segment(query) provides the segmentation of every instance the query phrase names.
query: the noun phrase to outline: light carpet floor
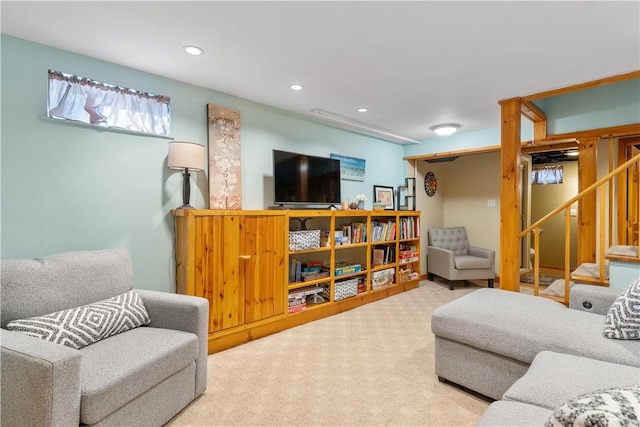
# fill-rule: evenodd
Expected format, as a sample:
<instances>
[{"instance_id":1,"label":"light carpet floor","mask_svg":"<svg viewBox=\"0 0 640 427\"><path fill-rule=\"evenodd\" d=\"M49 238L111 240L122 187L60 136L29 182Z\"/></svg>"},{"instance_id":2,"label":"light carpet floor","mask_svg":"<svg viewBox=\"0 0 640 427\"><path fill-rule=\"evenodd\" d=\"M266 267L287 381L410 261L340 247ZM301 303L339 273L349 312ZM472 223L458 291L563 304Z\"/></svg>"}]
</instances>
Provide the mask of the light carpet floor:
<instances>
[{"instance_id":1,"label":"light carpet floor","mask_svg":"<svg viewBox=\"0 0 640 427\"><path fill-rule=\"evenodd\" d=\"M473 284L467 287L459 285L451 292L445 284L423 281L419 288L303 325L208 356L208 384L206 392L168 423L170 427L187 426L473 426L488 406L488 402L451 385L440 383L434 372L434 337L430 329L430 320L433 310L443 304L479 288Z\"/></svg>"}]
</instances>

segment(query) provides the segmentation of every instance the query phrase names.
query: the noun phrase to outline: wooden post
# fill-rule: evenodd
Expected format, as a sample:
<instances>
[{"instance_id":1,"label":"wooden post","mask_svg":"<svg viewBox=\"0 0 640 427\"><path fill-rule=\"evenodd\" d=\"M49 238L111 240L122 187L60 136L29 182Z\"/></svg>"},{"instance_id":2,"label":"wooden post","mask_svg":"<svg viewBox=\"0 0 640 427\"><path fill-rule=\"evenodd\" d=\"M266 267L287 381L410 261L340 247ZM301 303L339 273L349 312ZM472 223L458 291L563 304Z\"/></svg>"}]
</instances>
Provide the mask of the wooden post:
<instances>
[{"instance_id":1,"label":"wooden post","mask_svg":"<svg viewBox=\"0 0 640 427\"><path fill-rule=\"evenodd\" d=\"M521 121L521 98L514 98L500 102L501 108L501 179L500 228L500 289L519 292L519 278L520 262L519 251L520 241L519 237L520 229L521 192L520 167Z\"/></svg>"},{"instance_id":2,"label":"wooden post","mask_svg":"<svg viewBox=\"0 0 640 427\"><path fill-rule=\"evenodd\" d=\"M596 262L596 247L597 225L596 221L597 211L597 195L595 191L581 198L578 203L577 261L578 265L585 263L592 263ZM579 151L578 166L578 192L583 191L597 180L597 146L598 138L591 138L579 141L578 147Z\"/></svg>"}]
</instances>

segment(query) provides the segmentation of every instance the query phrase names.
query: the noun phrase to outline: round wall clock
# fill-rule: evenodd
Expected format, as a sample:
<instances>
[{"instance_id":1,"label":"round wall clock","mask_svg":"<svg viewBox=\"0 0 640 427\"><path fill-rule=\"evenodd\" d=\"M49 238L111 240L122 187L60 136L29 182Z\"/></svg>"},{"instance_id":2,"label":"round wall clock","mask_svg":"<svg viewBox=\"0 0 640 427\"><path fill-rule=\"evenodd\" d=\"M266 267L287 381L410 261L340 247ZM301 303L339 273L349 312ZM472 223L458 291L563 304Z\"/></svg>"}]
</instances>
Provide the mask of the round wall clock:
<instances>
[{"instance_id":1,"label":"round wall clock","mask_svg":"<svg viewBox=\"0 0 640 427\"><path fill-rule=\"evenodd\" d=\"M434 196L436 192L437 188L437 179L434 173L432 172L427 172L425 176L424 183L424 187L426 194L430 197Z\"/></svg>"}]
</instances>

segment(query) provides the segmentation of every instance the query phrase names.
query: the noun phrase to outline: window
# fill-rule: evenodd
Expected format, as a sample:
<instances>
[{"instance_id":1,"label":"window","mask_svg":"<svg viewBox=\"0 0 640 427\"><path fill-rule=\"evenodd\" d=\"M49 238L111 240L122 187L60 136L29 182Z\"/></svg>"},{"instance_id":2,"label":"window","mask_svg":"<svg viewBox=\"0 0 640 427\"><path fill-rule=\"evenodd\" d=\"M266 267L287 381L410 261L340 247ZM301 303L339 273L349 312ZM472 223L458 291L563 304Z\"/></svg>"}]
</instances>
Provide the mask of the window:
<instances>
[{"instance_id":1,"label":"window","mask_svg":"<svg viewBox=\"0 0 640 427\"><path fill-rule=\"evenodd\" d=\"M542 166L533 168L531 174L531 184L558 184L563 182L563 166L559 165L557 166Z\"/></svg>"},{"instance_id":2,"label":"window","mask_svg":"<svg viewBox=\"0 0 640 427\"><path fill-rule=\"evenodd\" d=\"M49 70L48 107L48 117L78 121L94 125L119 128L146 133L167 136L169 135L171 122L170 118L169 97L151 94L118 86L107 84L65 73Z\"/></svg>"}]
</instances>

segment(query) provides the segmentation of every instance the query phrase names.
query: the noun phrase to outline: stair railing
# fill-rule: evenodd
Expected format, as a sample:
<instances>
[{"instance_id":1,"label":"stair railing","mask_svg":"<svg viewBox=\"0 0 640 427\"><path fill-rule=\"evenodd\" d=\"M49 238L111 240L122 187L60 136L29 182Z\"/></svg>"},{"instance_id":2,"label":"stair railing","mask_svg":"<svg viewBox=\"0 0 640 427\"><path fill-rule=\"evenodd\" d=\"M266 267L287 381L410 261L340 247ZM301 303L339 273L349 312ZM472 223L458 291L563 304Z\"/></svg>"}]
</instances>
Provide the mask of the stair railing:
<instances>
[{"instance_id":1,"label":"stair railing","mask_svg":"<svg viewBox=\"0 0 640 427\"><path fill-rule=\"evenodd\" d=\"M539 281L540 265L539 267L541 225L549 220L564 210L565 214L564 259L564 297L546 296L568 305L569 301L570 278L571 274L570 269L571 232L570 225L572 204L599 189L599 219L598 223L599 235L598 261L599 271L599 282L605 283L605 224L606 184L623 172L640 161L640 153L619 166L561 205L519 233L519 238L523 238L528 233L533 232L534 240L533 282L534 295L539 296ZM640 249L637 257L640 261ZM613 222L613 217L608 219Z\"/></svg>"}]
</instances>

